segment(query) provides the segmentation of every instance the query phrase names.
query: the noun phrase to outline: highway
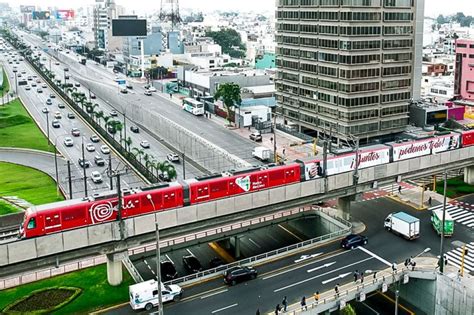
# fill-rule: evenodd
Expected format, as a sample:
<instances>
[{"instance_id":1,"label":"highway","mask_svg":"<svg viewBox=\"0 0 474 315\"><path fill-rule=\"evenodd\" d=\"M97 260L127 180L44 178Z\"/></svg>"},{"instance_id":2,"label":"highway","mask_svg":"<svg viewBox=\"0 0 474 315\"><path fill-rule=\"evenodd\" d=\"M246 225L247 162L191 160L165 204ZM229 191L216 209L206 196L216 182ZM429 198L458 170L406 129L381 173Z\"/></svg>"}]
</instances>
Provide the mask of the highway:
<instances>
[{"instance_id":1,"label":"highway","mask_svg":"<svg viewBox=\"0 0 474 315\"><path fill-rule=\"evenodd\" d=\"M28 85L18 86L18 94L32 117L46 135L49 128L49 137L51 142L57 145L57 149L61 155L71 162L71 176L74 184L73 197L85 196L83 169L79 165L79 160L82 156L82 145L92 144L90 151L84 150L85 159L91 162L91 166L86 169L87 185L87 194L110 190L109 181L107 170L110 158L112 170L122 170L128 167L117 157L113 151L109 154L102 153L100 147L105 144L101 138L98 143L92 143L90 137L95 134L73 110L50 89L27 62L21 61L17 64L10 64L6 61L13 58L7 54L2 54L1 59L14 91L15 87L15 70L19 80L28 80ZM130 170L127 174L121 177L122 187L139 187L145 185L144 181ZM60 171L59 176L63 186L67 186L68 176L65 165L57 165ZM95 184L90 178L90 174L97 170L101 175L104 182ZM94 156L101 156L105 161L105 166L97 166L94 162ZM59 128L53 128L52 124L56 114L60 115L59 122ZM68 136L73 140L73 147L66 147L64 142ZM79 129L80 137L75 137L70 133L73 128ZM72 120L66 116L71 113L76 117ZM47 99L51 99L51 105L46 105ZM61 103L65 105L64 109L57 107ZM46 108L48 113L44 112Z\"/></svg>"},{"instance_id":2,"label":"highway","mask_svg":"<svg viewBox=\"0 0 474 315\"><path fill-rule=\"evenodd\" d=\"M217 124L210 122L205 117L197 117L185 112L175 103L169 100L169 97L159 93L155 93L151 96L144 96L144 89L142 84L133 84L133 94L123 95L118 92L117 84L115 82L115 75L102 66L98 66L89 60L85 66L79 64L75 53L66 54L64 51L54 55L69 68L72 75L83 85L88 88L98 97L108 101L118 112L124 112L126 108L133 108L133 110L138 110L142 107L158 113L173 121L179 125L225 150L253 164L258 164L256 160L251 156L255 143L236 134L229 131ZM24 32L18 31L29 43L42 48L48 49L38 37Z\"/></svg>"}]
</instances>

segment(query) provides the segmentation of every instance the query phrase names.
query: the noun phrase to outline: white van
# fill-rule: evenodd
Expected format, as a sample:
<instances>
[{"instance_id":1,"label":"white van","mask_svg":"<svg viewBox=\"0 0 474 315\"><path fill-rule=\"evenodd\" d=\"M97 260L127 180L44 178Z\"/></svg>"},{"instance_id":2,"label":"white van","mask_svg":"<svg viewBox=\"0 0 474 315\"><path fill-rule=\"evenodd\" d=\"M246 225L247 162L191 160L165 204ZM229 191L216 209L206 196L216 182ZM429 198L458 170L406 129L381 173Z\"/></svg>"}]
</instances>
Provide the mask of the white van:
<instances>
[{"instance_id":1,"label":"white van","mask_svg":"<svg viewBox=\"0 0 474 315\"><path fill-rule=\"evenodd\" d=\"M159 304L158 299L157 280L149 280L144 282L129 286L130 304L133 310L144 309L148 311ZM183 291L183 289L177 285L164 285L161 282L162 302L175 301L180 301Z\"/></svg>"}]
</instances>

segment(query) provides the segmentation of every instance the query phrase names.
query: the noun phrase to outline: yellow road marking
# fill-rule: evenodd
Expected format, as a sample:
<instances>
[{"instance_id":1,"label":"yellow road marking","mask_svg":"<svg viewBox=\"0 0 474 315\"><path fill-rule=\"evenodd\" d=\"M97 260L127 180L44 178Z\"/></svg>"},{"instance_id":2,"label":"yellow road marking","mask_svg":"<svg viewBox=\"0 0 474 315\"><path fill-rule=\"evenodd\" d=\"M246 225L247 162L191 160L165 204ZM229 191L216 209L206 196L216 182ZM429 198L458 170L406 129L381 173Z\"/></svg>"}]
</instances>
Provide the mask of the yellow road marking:
<instances>
[{"instance_id":1,"label":"yellow road marking","mask_svg":"<svg viewBox=\"0 0 474 315\"><path fill-rule=\"evenodd\" d=\"M235 259L223 248L216 242L212 242L207 244L220 256L228 263L231 263L235 261Z\"/></svg>"},{"instance_id":2,"label":"yellow road marking","mask_svg":"<svg viewBox=\"0 0 474 315\"><path fill-rule=\"evenodd\" d=\"M411 315L415 315L416 314L401 304L399 302L399 307L407 312ZM394 300L390 297L383 293L377 292L376 294L382 295L384 298L390 301L395 304L395 300Z\"/></svg>"},{"instance_id":3,"label":"yellow road marking","mask_svg":"<svg viewBox=\"0 0 474 315\"><path fill-rule=\"evenodd\" d=\"M288 233L293 236L301 242L302 242L306 241L288 229L284 227L280 224L278 224L279 227Z\"/></svg>"}]
</instances>

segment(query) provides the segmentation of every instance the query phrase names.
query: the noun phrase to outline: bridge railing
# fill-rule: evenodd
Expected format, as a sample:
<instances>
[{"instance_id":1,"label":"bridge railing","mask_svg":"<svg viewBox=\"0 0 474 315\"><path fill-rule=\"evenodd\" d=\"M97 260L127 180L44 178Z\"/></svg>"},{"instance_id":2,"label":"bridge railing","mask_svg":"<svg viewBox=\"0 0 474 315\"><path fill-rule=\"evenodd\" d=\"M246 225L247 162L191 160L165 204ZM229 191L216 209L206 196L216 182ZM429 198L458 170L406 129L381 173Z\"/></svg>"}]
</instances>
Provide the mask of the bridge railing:
<instances>
[{"instance_id":1,"label":"bridge railing","mask_svg":"<svg viewBox=\"0 0 474 315\"><path fill-rule=\"evenodd\" d=\"M254 264L258 261L260 263L292 252L296 252L323 242L349 234L352 229L352 224L346 220L332 216L325 212L319 211L344 224L346 227L337 231L295 244L244 259L221 266L203 271L198 273L175 279L164 283L167 284L181 284L185 283L188 284L196 281L200 281L206 278L210 278L231 268L237 266L246 266ZM313 207L307 207L312 210L321 210L321 208Z\"/></svg>"}]
</instances>

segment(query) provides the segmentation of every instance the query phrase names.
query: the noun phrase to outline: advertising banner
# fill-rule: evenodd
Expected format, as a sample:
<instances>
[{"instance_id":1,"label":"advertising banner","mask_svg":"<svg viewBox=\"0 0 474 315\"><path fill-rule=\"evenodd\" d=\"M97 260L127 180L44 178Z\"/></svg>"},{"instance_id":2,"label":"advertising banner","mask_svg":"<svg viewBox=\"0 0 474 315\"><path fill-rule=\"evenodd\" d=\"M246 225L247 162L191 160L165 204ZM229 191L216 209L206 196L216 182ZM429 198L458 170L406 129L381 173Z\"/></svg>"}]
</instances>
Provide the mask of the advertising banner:
<instances>
[{"instance_id":1,"label":"advertising banner","mask_svg":"<svg viewBox=\"0 0 474 315\"><path fill-rule=\"evenodd\" d=\"M20 9L21 13L33 13L31 12L35 11L35 6L31 5L20 5Z\"/></svg>"},{"instance_id":2,"label":"advertising banner","mask_svg":"<svg viewBox=\"0 0 474 315\"><path fill-rule=\"evenodd\" d=\"M58 10L56 11L55 12L55 18L59 20L69 20L74 18L74 10Z\"/></svg>"},{"instance_id":3,"label":"advertising banner","mask_svg":"<svg viewBox=\"0 0 474 315\"><path fill-rule=\"evenodd\" d=\"M49 20L51 15L50 11L33 11L32 14L33 20Z\"/></svg>"}]
</instances>

